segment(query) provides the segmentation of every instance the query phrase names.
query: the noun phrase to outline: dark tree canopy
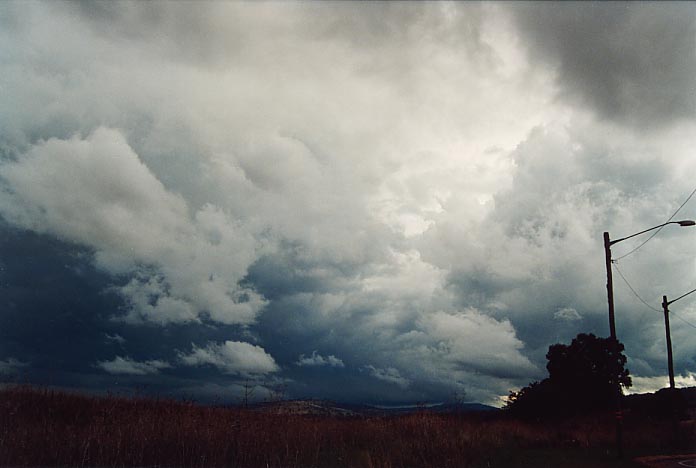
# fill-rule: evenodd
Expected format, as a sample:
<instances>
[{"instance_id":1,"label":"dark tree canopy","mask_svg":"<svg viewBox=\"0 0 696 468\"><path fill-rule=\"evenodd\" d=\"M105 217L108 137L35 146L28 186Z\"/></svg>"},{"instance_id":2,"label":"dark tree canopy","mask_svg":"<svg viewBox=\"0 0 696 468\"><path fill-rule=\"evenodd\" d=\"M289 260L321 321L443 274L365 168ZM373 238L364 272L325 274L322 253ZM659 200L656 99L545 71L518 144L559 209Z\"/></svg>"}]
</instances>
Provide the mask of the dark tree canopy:
<instances>
[{"instance_id":1,"label":"dark tree canopy","mask_svg":"<svg viewBox=\"0 0 696 468\"><path fill-rule=\"evenodd\" d=\"M620 384L627 389L632 384L629 372L625 367L626 358L623 354L624 345L612 338L599 338L592 334L579 334L569 346L558 344L550 346L546 356L548 360L547 369L549 373L549 379L565 386L578 386L590 389L596 389L602 387L610 387L614 389Z\"/></svg>"},{"instance_id":2,"label":"dark tree canopy","mask_svg":"<svg viewBox=\"0 0 696 468\"><path fill-rule=\"evenodd\" d=\"M625 368L626 358L623 354L624 345L612 338L599 338L592 334L579 334L570 345L558 344L550 346L547 354L549 377L539 382L534 382L517 392L511 392L506 406L511 412L526 416L565 415L595 409L602 409L612 406L621 387L627 388L631 386L629 371Z\"/></svg>"}]
</instances>

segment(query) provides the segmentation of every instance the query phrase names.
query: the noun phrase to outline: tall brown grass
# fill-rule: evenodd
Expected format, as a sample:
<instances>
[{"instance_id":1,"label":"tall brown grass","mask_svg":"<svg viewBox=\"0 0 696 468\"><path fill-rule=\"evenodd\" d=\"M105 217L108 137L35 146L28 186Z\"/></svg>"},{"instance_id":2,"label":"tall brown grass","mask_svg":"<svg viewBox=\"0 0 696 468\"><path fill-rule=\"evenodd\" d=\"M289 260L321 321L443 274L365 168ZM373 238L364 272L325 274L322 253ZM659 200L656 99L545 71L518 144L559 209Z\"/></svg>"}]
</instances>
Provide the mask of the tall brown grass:
<instances>
[{"instance_id":1,"label":"tall brown grass","mask_svg":"<svg viewBox=\"0 0 696 468\"><path fill-rule=\"evenodd\" d=\"M282 467L460 467L485 466L502 454L544 448L610 449L614 439L614 426L610 415L595 415L551 425L516 421L503 416L473 416L422 412L396 417L349 417L277 415L236 408L209 407L183 402L138 398L88 396L28 387L14 387L0 391L0 466L91 466ZM669 443L669 431L653 421L626 431L627 448L652 453Z\"/></svg>"}]
</instances>

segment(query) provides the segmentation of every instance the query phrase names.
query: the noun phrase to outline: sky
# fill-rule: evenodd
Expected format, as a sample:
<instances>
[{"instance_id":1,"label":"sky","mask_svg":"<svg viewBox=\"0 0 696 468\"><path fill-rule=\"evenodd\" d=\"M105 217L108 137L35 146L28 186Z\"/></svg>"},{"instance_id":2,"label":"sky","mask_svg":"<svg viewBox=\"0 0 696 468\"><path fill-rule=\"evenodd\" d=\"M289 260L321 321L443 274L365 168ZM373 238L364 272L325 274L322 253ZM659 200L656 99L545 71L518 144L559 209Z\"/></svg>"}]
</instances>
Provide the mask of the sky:
<instances>
[{"instance_id":1,"label":"sky","mask_svg":"<svg viewBox=\"0 0 696 468\"><path fill-rule=\"evenodd\" d=\"M545 377L547 348L582 333L609 334L602 232L616 240L672 219L696 219L696 200L685 201L696 187L696 7L693 3L201 2L6 2L0 3L0 381L33 383L95 392L134 391L206 401L238 402L246 384L255 386L254 398L317 398L381 404L446 400L466 394L466 400L499 405L508 392ZM667 385L665 332L660 302L696 288L696 229L670 225L633 253L646 235L613 246L617 336L625 345L635 391L651 391ZM696 385L696 293L672 304L671 324L677 385Z\"/></svg>"}]
</instances>

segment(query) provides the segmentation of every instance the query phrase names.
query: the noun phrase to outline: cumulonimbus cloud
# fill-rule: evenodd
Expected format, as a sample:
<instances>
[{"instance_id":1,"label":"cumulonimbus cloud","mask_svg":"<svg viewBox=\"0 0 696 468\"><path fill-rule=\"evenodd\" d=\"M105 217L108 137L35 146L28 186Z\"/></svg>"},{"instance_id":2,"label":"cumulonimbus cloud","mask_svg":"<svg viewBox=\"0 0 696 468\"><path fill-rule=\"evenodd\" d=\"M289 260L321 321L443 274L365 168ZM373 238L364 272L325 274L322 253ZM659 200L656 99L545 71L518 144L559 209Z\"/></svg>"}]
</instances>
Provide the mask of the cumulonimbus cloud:
<instances>
[{"instance_id":1,"label":"cumulonimbus cloud","mask_svg":"<svg viewBox=\"0 0 696 468\"><path fill-rule=\"evenodd\" d=\"M601 231L628 233L663 222L693 189L693 71L693 13L685 6L577 4L541 5L418 3L243 3L169 4L5 3L1 7L0 47L6 53L0 83L0 215L6 223L88 248L96 265L115 279L111 289L124 301L118 335L150 323L177 330L204 325L257 337L264 348L238 341L208 343L178 354L182 342L170 343L171 362L211 367L209 375L280 372L277 362L296 363L299 354L324 349L351 361L333 375L367 366L360 375L370 382L410 382L399 391L421 391L438 399L454 386L485 402L539 377L548 345L583 326L595 331L606 328ZM689 247L675 238L657 248L660 236L640 252L641 262L621 264L637 289L655 298L694 274L692 265L682 260ZM640 312L617 280L617 312L628 351L643 359L646 376L663 367L662 350L649 347L656 340L654 312ZM677 366L693 365L692 341L677 322L674 326ZM559 308L574 309L583 320L552 320ZM281 371L314 374L294 364ZM387 385L383 396L394 395L394 385ZM317 362L330 356L303 356Z\"/></svg>"}]
</instances>

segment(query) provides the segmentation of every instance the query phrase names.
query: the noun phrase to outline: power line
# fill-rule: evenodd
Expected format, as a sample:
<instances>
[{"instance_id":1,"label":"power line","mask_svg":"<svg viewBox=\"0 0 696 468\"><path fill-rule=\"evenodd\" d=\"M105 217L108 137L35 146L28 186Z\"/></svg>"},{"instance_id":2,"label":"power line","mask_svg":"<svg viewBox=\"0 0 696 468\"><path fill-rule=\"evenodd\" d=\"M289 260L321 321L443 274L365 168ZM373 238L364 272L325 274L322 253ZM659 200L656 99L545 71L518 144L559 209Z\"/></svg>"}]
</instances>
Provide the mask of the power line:
<instances>
[{"instance_id":1,"label":"power line","mask_svg":"<svg viewBox=\"0 0 696 468\"><path fill-rule=\"evenodd\" d=\"M653 307L648 303L638 294L625 277L616 263L612 263L619 275L628 287L633 294L647 307L652 310L656 312L662 313L663 311ZM670 310L670 315L674 316L686 324L696 329L696 325L690 322L683 318L679 315ZM685 295L681 296L680 298L685 296Z\"/></svg>"},{"instance_id":2,"label":"power line","mask_svg":"<svg viewBox=\"0 0 696 468\"><path fill-rule=\"evenodd\" d=\"M616 270L619 274L622 279L634 295L647 307L652 310L657 312L661 312L660 310L653 307L649 304L638 294L625 277L619 268L617 263L614 261L613 265Z\"/></svg>"},{"instance_id":3,"label":"power line","mask_svg":"<svg viewBox=\"0 0 696 468\"><path fill-rule=\"evenodd\" d=\"M643 242L633 249L627 253L615 259L615 260L619 260L624 258L638 250L648 242L660 232L665 226L661 226ZM668 218L667 223L671 221L696 193L696 187L687 198L672 215Z\"/></svg>"},{"instance_id":4,"label":"power line","mask_svg":"<svg viewBox=\"0 0 696 468\"><path fill-rule=\"evenodd\" d=\"M693 324L686 320L680 316L676 314L672 311L670 309L670 314L674 316L686 324L696 329L696 325Z\"/></svg>"}]
</instances>

